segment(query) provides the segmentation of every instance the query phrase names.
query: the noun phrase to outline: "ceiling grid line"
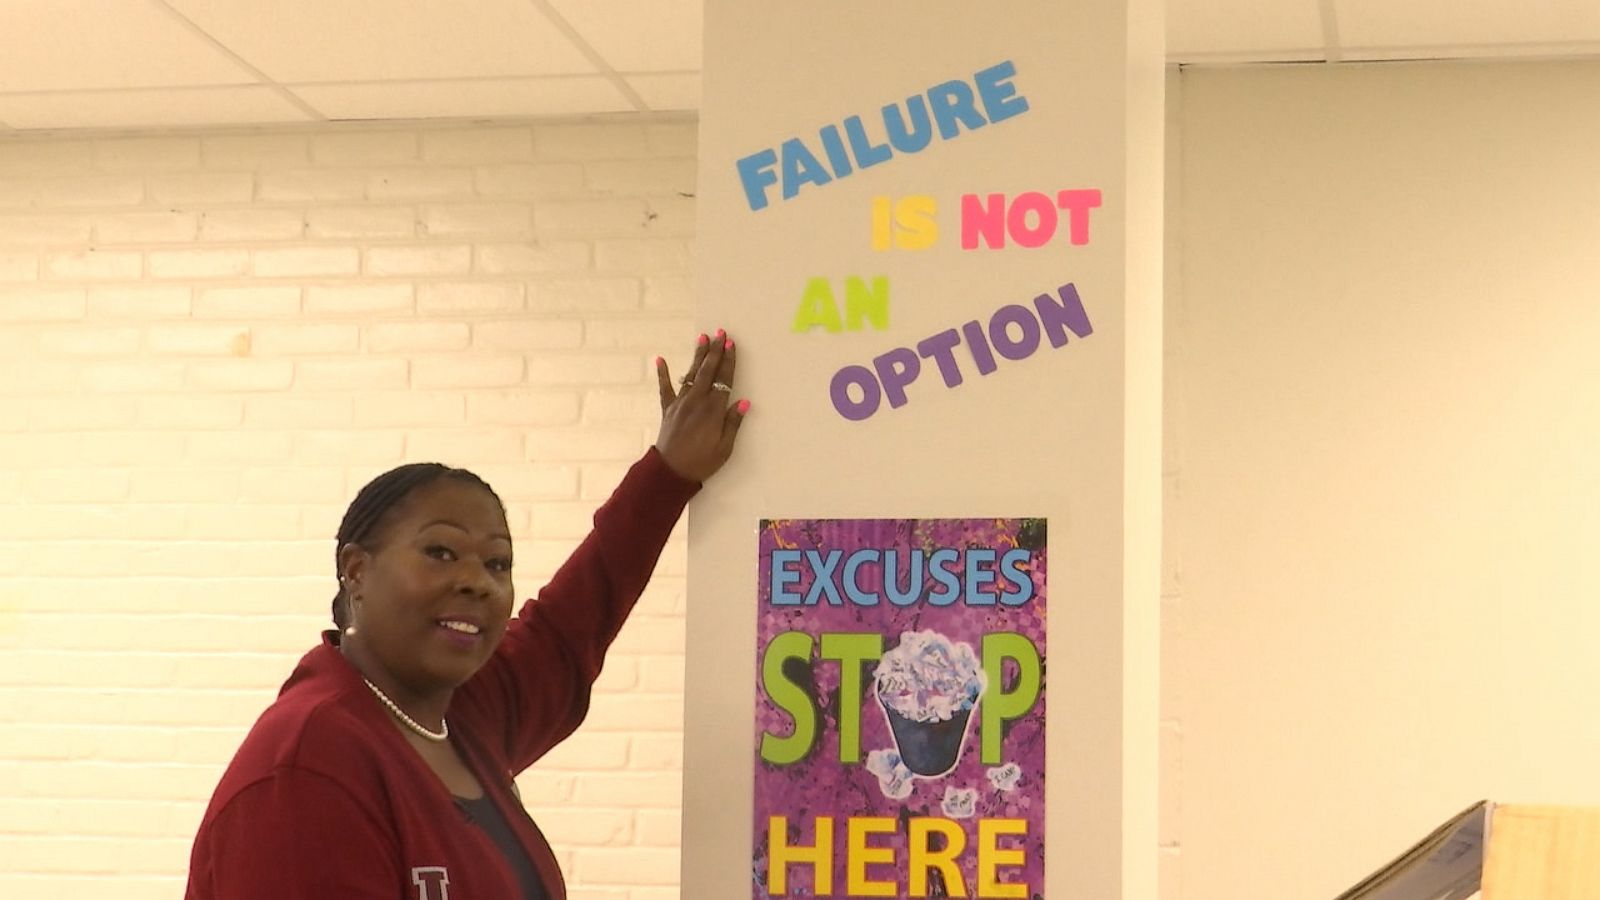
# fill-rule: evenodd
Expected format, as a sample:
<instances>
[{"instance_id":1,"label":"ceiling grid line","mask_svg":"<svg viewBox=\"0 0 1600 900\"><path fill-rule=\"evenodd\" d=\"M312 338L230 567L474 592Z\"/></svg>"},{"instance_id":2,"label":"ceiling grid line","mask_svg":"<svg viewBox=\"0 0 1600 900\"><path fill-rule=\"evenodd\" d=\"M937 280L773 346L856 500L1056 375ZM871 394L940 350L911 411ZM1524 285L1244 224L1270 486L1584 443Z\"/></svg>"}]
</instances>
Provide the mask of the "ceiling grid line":
<instances>
[{"instance_id":1,"label":"ceiling grid line","mask_svg":"<svg viewBox=\"0 0 1600 900\"><path fill-rule=\"evenodd\" d=\"M529 0L530 4L540 11L579 51L594 67L597 72L605 77L633 106L636 112L650 112L650 108L643 98L577 30L546 0Z\"/></svg>"},{"instance_id":2,"label":"ceiling grid line","mask_svg":"<svg viewBox=\"0 0 1600 900\"><path fill-rule=\"evenodd\" d=\"M153 5L164 11L185 28L215 48L233 62L257 79L257 84L268 88L285 101L301 111L315 121L326 122L329 118L290 90L267 75L171 5L165 0L149 0Z\"/></svg>"},{"instance_id":3,"label":"ceiling grid line","mask_svg":"<svg viewBox=\"0 0 1600 900\"><path fill-rule=\"evenodd\" d=\"M222 83L203 83L162 86L158 88L135 88L113 87L83 88L63 88L11 91L0 93L0 97L39 97L62 96L72 97L106 95L120 95L152 91L179 93L184 92L205 92L232 89L250 89L264 87L269 85L255 84L246 85Z\"/></svg>"},{"instance_id":4,"label":"ceiling grid line","mask_svg":"<svg viewBox=\"0 0 1600 900\"><path fill-rule=\"evenodd\" d=\"M420 78L387 78L379 81L356 79L284 82L287 88L312 87L364 86L379 83L386 85L413 85L458 83L463 84L514 81L538 81L543 82L583 80L597 77L600 73L590 74L571 73L521 76L476 75ZM679 74L675 73L658 73L663 74Z\"/></svg>"},{"instance_id":5,"label":"ceiling grid line","mask_svg":"<svg viewBox=\"0 0 1600 900\"><path fill-rule=\"evenodd\" d=\"M1374 45L1343 48L1346 60L1423 62L1449 60L1470 60L1480 62L1509 61L1566 61L1600 58L1600 42L1576 41L1572 42L1512 42L1493 44Z\"/></svg>"}]
</instances>

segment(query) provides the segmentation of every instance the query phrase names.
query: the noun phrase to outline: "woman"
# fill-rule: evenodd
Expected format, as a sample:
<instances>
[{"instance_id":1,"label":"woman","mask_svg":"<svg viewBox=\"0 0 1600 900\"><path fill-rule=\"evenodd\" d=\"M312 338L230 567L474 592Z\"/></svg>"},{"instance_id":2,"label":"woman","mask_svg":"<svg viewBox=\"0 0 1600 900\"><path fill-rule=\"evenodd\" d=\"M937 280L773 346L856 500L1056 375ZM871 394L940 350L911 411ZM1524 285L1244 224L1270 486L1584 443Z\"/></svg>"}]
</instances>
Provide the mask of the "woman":
<instances>
[{"instance_id":1,"label":"woman","mask_svg":"<svg viewBox=\"0 0 1600 900\"><path fill-rule=\"evenodd\" d=\"M403 465L368 484L353 501L338 534L334 629L306 655L244 741L213 796L195 840L186 897L195 900L563 900L566 891L550 846L521 806L511 779L573 731L584 717L604 653L647 582L665 541L691 495L726 462L749 403L729 404L735 366L734 344L720 329L713 340L703 334L682 387L674 391L664 360L655 361L664 416L657 441L595 515L594 529L541 594L512 619L511 542L501 501L475 474L434 464Z\"/></svg>"}]
</instances>

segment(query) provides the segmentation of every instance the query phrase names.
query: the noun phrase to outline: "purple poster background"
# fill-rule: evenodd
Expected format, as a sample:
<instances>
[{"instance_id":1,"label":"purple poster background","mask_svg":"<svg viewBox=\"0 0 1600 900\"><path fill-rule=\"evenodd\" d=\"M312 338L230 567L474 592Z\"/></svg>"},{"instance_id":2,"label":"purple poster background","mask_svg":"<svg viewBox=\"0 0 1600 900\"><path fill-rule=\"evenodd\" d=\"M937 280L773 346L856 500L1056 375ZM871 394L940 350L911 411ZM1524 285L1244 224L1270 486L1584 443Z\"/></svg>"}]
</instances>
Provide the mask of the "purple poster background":
<instances>
[{"instance_id":1,"label":"purple poster background","mask_svg":"<svg viewBox=\"0 0 1600 900\"><path fill-rule=\"evenodd\" d=\"M1007 884L1006 896L1038 897L1043 891L1044 831L1046 544L1044 519L1019 519L770 520L761 522L759 549L754 814L752 874L753 898L816 896L813 865L786 865L786 892L772 893L768 834L772 816L785 816L790 847L814 846L816 818L833 818L832 896L847 897L847 822L854 817L889 817L899 824L893 833L871 833L866 846L893 851L893 862L866 865L866 880L896 883L896 897L908 897L908 820L936 816L958 824L965 834L966 851L957 857L966 892L956 894L936 869L929 868L928 897L978 895L978 821L988 818L1026 822L1026 834L1004 834L993 842L1001 851L1021 851L1016 863L998 867L998 880ZM879 660L861 663L861 696L840 698L841 663L817 655L822 633L880 634L886 661L907 634L932 632L980 658L985 635L1011 632L1030 640L1040 659L1038 693L1032 704L1001 723L1000 765L985 765L980 756L983 704L1020 685L1019 665L1007 660L1000 685L984 684L960 741L959 761L944 774L916 775L909 771L874 679ZM814 641L810 666L792 659L783 674L809 696L816 713L816 739L801 760L781 765L762 759L762 736L787 737L795 733L796 721L763 683L762 662L775 635L802 631ZM895 551L901 606L882 599L871 606L852 601L843 588L843 561L862 548ZM950 551L1012 553L1009 576L965 582L963 563L951 559ZM841 761L841 704L860 703L859 760ZM869 563L855 568L851 576L860 594L884 593L885 567ZM831 575L837 591L815 590L817 564L806 559L826 560L834 550L842 554ZM915 549L923 551L918 600L906 601ZM928 569L933 552L943 550L948 579L936 579ZM780 604L773 603L775 553L790 574L779 582ZM1031 584L1030 597L1019 605L1019 580ZM996 601L1007 591L1013 592L1010 603Z\"/></svg>"}]
</instances>

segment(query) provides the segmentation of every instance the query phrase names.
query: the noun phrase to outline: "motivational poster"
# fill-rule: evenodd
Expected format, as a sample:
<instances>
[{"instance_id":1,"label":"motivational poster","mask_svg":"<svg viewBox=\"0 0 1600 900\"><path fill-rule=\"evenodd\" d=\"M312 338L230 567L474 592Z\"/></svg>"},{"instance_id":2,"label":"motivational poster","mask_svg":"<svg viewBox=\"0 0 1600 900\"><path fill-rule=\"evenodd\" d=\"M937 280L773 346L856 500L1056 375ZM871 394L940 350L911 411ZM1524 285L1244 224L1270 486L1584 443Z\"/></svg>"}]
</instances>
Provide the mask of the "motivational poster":
<instances>
[{"instance_id":1,"label":"motivational poster","mask_svg":"<svg viewBox=\"0 0 1600 900\"><path fill-rule=\"evenodd\" d=\"M1043 894L1044 872L1045 651L1047 582L1046 524L1043 518L764 520L759 531L757 666L752 897L1035 897Z\"/></svg>"}]
</instances>

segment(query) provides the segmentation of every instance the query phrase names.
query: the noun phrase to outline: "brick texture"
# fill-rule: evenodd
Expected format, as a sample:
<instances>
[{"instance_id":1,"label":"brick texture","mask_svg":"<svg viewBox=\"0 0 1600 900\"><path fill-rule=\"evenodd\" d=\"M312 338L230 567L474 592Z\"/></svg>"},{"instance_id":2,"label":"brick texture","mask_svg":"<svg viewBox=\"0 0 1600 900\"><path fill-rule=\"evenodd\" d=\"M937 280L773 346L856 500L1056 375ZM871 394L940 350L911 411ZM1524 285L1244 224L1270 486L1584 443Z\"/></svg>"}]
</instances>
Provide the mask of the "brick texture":
<instances>
[{"instance_id":1,"label":"brick texture","mask_svg":"<svg viewBox=\"0 0 1600 900\"><path fill-rule=\"evenodd\" d=\"M242 736L326 622L333 532L353 492L383 469L426 456L477 470L503 494L518 547L518 586L531 596L582 536L595 506L654 435L658 416L650 359L664 353L680 370L692 350L688 303L695 145L693 122L274 129L50 139L0 144L0 696L0 896L28 898L179 897L190 843L209 794ZM673 540L642 608L616 644L584 728L521 779L531 811L552 838L578 900L661 900L677 896L683 697L683 540Z\"/></svg>"}]
</instances>

